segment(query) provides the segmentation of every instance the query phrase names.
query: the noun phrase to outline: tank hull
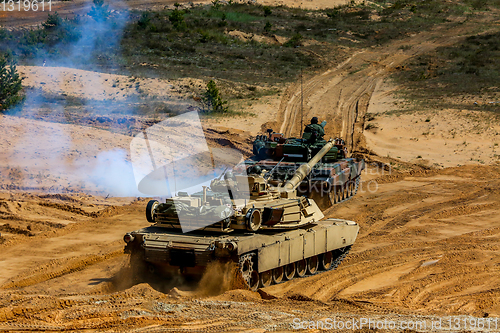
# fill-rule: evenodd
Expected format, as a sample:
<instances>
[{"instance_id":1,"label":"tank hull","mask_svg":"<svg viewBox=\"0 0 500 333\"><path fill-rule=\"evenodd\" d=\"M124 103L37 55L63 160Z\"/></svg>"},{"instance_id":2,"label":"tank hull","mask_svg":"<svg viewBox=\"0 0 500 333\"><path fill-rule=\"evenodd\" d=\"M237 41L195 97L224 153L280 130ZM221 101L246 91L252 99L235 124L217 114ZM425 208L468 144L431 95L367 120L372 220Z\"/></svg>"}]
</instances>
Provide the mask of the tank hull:
<instances>
[{"instance_id":1,"label":"tank hull","mask_svg":"<svg viewBox=\"0 0 500 333\"><path fill-rule=\"evenodd\" d=\"M214 261L227 262L231 261L239 264L243 274L252 290L259 285L267 285L262 280L267 276L276 276L283 269L289 269L293 266L298 276L304 275L302 266L307 265L312 267L306 267L308 272L314 273L314 262L327 263L323 270L334 268L328 264L331 256L333 261L346 253L357 237L359 227L355 222L338 219L324 219L306 228L284 231L272 231L257 233L219 234L198 234L192 233L186 234L173 230L152 226L129 233L133 241L128 242L124 252L130 253L134 260L138 260L163 273L193 275L201 274L209 263Z\"/></svg>"}]
</instances>

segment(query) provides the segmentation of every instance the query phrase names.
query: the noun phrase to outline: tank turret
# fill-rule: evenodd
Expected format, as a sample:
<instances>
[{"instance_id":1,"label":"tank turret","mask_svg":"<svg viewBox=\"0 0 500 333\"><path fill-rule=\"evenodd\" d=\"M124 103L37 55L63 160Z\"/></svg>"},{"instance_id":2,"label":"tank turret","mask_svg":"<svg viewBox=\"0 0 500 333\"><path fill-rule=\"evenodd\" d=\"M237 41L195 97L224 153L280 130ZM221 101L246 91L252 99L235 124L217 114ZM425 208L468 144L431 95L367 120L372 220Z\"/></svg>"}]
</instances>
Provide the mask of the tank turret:
<instances>
[{"instance_id":1,"label":"tank turret","mask_svg":"<svg viewBox=\"0 0 500 333\"><path fill-rule=\"evenodd\" d=\"M310 173L316 163L333 147L334 143L330 141L307 163L298 168L292 178L282 186L272 186L266 177L266 172L261 170L258 166L251 168L243 174L234 174L230 171L211 181L210 188L206 188L201 192L190 195L181 192L178 196L168 199L162 204L154 200L150 201L146 211L147 219L158 226L169 228L180 228L184 231L191 231L200 229L208 231L231 232L239 229L255 232L261 229L291 229L296 228L319 221L324 216L315 201L302 196L298 196L296 189L304 178Z\"/></svg>"}]
</instances>

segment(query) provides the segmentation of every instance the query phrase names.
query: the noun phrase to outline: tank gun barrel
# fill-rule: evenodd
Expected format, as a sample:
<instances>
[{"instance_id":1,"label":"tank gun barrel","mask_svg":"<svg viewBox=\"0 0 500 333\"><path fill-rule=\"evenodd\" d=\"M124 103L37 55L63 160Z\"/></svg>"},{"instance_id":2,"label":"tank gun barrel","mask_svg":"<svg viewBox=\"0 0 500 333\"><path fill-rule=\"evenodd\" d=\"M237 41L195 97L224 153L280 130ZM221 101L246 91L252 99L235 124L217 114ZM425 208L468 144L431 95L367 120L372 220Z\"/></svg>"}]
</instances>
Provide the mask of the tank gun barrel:
<instances>
[{"instance_id":1,"label":"tank gun barrel","mask_svg":"<svg viewBox=\"0 0 500 333\"><path fill-rule=\"evenodd\" d=\"M330 150L334 146L334 142L330 139L317 154L307 163L301 165L296 171L294 175L291 179L287 181L283 187L286 190L293 190L299 185L301 181L307 177L312 170L315 164L317 164Z\"/></svg>"}]
</instances>

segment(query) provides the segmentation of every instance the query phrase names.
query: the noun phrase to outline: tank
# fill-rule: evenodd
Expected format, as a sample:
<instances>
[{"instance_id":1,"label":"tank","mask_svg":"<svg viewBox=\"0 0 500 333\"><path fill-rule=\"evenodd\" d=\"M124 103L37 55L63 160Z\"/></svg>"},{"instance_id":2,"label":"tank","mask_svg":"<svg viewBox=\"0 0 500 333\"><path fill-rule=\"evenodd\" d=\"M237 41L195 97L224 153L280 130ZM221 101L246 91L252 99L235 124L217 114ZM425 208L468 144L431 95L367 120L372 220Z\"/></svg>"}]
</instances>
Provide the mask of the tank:
<instances>
[{"instance_id":1,"label":"tank","mask_svg":"<svg viewBox=\"0 0 500 333\"><path fill-rule=\"evenodd\" d=\"M125 252L131 254L131 267L165 276L182 275L186 277L199 277L211 261L232 262L238 265L242 276L251 290L299 277L335 268L347 254L357 236L359 228L355 222L337 219L324 219L324 215L313 200L297 194L297 188L310 173L314 167L334 146L334 141L326 143L310 161L299 166L288 180L276 186L269 184L269 171L254 169L245 174L232 174L228 172L211 181L210 188L204 187L203 191L190 195L186 193L167 199L164 204L152 199L146 207L146 219L154 225L128 233L124 236ZM245 180L249 183L246 193L243 184Z\"/></svg>"},{"instance_id":2,"label":"tank","mask_svg":"<svg viewBox=\"0 0 500 333\"><path fill-rule=\"evenodd\" d=\"M321 209L325 209L333 205L349 199L357 193L361 179L361 173L365 166L364 160L349 158L344 140L336 138L333 145L329 150L313 168L310 174L302 180L298 188L300 194L315 199ZM253 142L253 150L254 156L245 162L246 166L250 168L257 166L268 171L273 170L270 179L275 184L286 182L302 164L307 163L320 150L325 146L327 142L308 133L304 133L303 138L286 138L280 133L276 133L269 129L267 135L258 135Z\"/></svg>"}]
</instances>

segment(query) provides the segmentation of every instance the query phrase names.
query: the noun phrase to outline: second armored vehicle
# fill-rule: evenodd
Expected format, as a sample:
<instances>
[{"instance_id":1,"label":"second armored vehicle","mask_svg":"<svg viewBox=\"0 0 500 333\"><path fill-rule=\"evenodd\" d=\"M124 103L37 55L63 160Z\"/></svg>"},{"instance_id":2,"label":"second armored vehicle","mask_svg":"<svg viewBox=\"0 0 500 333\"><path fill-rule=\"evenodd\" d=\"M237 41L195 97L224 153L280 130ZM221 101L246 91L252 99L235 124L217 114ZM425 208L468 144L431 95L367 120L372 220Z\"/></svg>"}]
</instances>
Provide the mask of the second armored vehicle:
<instances>
[{"instance_id":1,"label":"second armored vehicle","mask_svg":"<svg viewBox=\"0 0 500 333\"><path fill-rule=\"evenodd\" d=\"M309 175L302 180L298 188L299 193L315 199L322 209L327 208L332 205L348 199L357 193L361 179L361 173L365 166L364 160L360 160L353 158L348 158L344 140L337 138L332 146L319 162L314 164L313 169ZM286 182L294 173L297 168L311 160L314 155L325 146L326 141L306 133L300 138L286 138L281 134L268 129L268 135L258 135L253 143L253 150L254 156L245 162L248 168L259 168L268 171L272 170L272 174L268 175L275 184Z\"/></svg>"}]
</instances>

